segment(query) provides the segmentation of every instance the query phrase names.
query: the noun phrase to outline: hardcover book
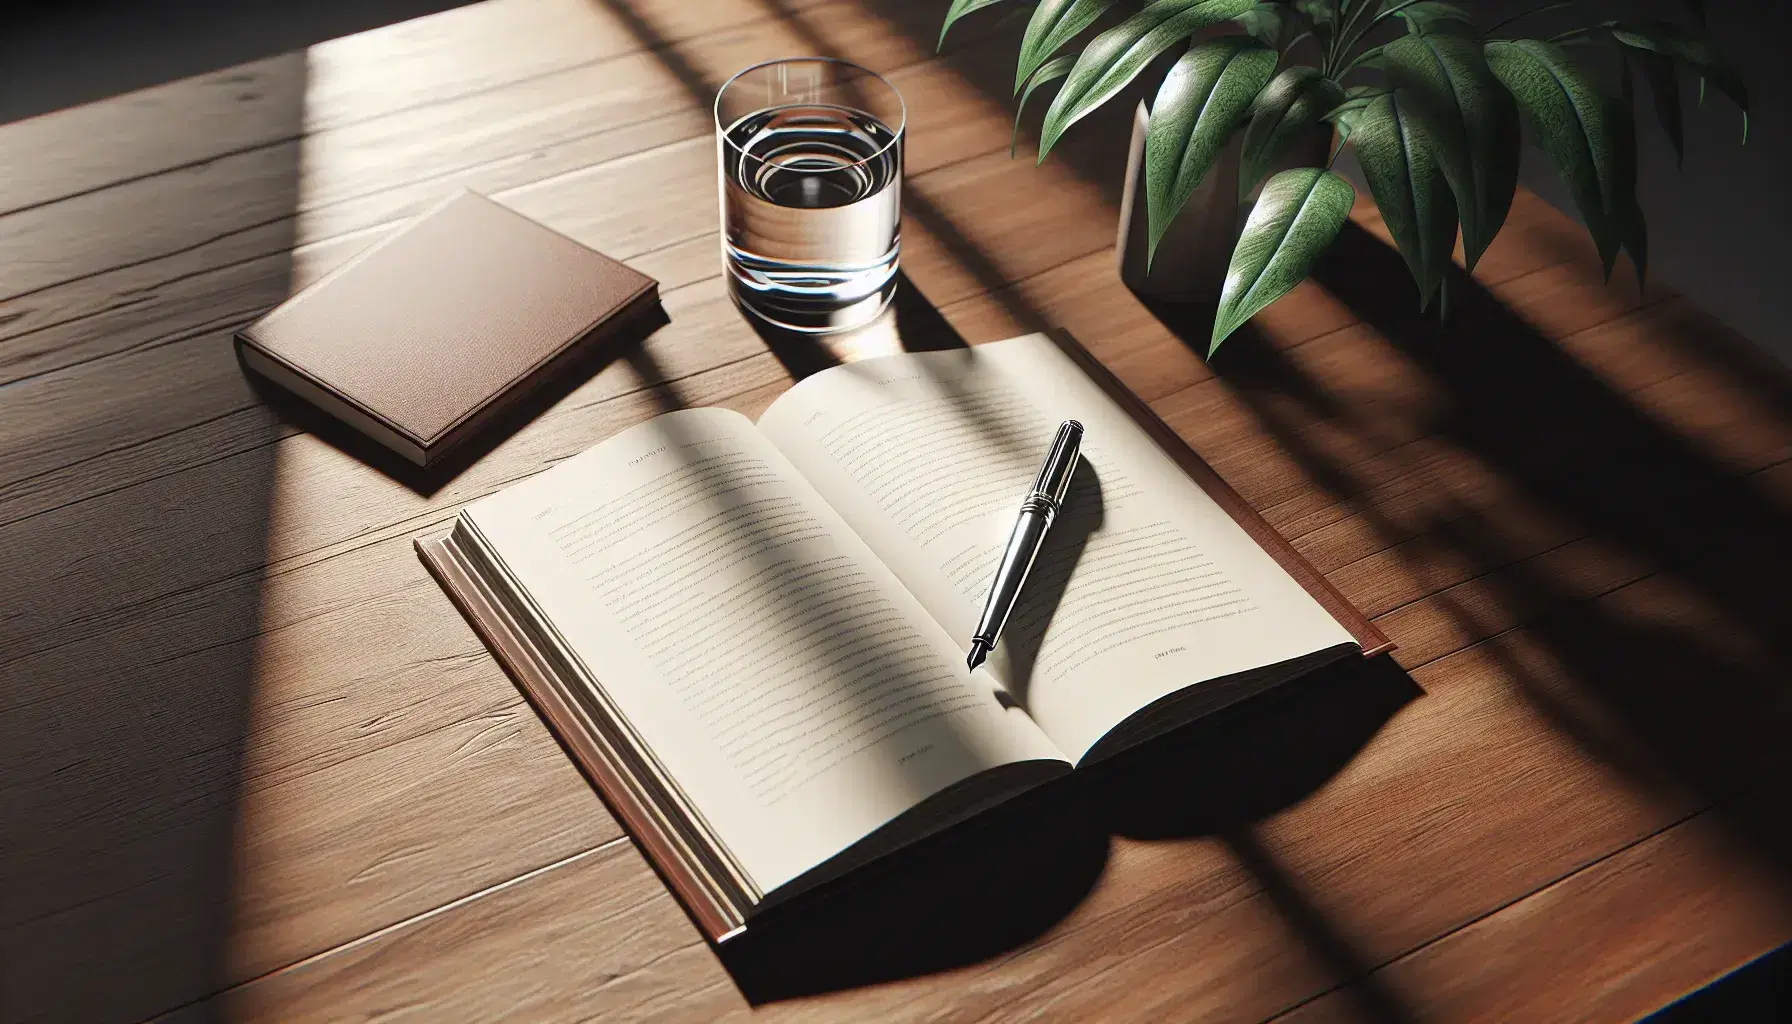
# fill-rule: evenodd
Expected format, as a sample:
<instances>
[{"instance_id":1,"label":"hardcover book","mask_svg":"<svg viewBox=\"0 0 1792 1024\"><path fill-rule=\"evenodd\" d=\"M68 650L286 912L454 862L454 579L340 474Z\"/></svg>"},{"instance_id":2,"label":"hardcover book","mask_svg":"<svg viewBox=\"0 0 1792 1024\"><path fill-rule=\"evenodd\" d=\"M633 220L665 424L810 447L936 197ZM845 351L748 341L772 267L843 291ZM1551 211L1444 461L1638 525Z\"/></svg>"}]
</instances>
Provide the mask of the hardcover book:
<instances>
[{"instance_id":1,"label":"hardcover book","mask_svg":"<svg viewBox=\"0 0 1792 1024\"><path fill-rule=\"evenodd\" d=\"M417 542L421 557L575 756L712 941L736 937L763 911L1020 793L1338 659L1386 651L1392 646L1184 443L1066 335L1033 335L973 348L875 358L827 369L793 386L754 422L728 409L689 409L660 416L462 510L448 535ZM984 666L967 672L964 653L1017 510L1059 421L1073 417L1086 426L1083 456L1065 503L998 647Z\"/></svg>"},{"instance_id":2,"label":"hardcover book","mask_svg":"<svg viewBox=\"0 0 1792 1024\"><path fill-rule=\"evenodd\" d=\"M475 193L463 191L278 306L237 335L239 355L247 366L415 464L429 467L584 351L658 301L655 281Z\"/></svg>"}]
</instances>

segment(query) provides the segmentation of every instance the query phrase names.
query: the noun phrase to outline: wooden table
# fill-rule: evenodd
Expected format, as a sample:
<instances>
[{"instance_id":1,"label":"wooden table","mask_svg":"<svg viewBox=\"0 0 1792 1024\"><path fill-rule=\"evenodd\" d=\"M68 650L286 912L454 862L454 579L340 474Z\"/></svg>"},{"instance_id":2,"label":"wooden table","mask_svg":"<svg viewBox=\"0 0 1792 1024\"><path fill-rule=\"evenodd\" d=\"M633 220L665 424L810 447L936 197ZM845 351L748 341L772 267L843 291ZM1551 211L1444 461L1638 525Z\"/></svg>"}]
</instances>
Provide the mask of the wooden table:
<instances>
[{"instance_id":1,"label":"wooden table","mask_svg":"<svg viewBox=\"0 0 1792 1024\"><path fill-rule=\"evenodd\" d=\"M750 1013L743 993L411 552L464 505L665 408L713 403L758 411L805 365L752 331L725 298L718 274L709 96L730 70L773 55L824 51L888 72L911 104L903 308L867 345L991 340L1054 324L1074 331L1400 644L1398 666L1346 688L1245 707L1188 756L1137 776L1160 827L1140 829L1110 815L1085 890L996 945L885 981L773 1001L750 1012L778 1019L1622 1019L1651 1009L1792 936L1788 673L1792 388L1737 340L1670 291L1604 283L1579 229L1527 194L1444 324L1417 315L1405 275L1367 204L1321 273L1231 341L1211 369L1182 338L1201 329L1147 309L1117 283L1112 255L1118 170L1106 127L1041 167L1007 156L1013 28L987 17L933 54L940 4L868 0L497 0L0 129L0 1016L6 1020L263 1019L735 1019ZM231 331L454 188L477 189L659 278L671 322L450 482L420 494L294 425L252 391L231 354Z\"/></svg>"}]
</instances>

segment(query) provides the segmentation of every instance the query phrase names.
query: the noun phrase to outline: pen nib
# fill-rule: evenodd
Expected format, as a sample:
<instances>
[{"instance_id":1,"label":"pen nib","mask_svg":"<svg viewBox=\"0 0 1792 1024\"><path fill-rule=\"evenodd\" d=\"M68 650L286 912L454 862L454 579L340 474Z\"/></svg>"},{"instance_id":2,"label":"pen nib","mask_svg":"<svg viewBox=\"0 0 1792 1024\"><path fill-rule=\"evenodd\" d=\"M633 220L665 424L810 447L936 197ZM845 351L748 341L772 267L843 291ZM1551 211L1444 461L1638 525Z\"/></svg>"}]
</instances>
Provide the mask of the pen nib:
<instances>
[{"instance_id":1,"label":"pen nib","mask_svg":"<svg viewBox=\"0 0 1792 1024\"><path fill-rule=\"evenodd\" d=\"M967 659L968 670L974 670L985 661L989 646L982 639L973 639Z\"/></svg>"}]
</instances>

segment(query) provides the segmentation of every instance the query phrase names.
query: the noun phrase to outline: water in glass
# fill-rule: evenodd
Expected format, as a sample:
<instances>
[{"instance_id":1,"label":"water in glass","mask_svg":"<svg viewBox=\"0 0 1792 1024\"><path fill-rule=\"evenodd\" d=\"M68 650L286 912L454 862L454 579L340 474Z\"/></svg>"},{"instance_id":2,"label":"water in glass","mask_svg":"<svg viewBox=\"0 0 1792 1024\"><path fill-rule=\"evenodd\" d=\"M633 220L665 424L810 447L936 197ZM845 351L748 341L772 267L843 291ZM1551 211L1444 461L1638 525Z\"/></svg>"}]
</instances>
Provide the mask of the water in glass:
<instances>
[{"instance_id":1,"label":"water in glass","mask_svg":"<svg viewBox=\"0 0 1792 1024\"><path fill-rule=\"evenodd\" d=\"M759 109L728 126L718 141L722 167L725 260L735 299L750 311L785 328L814 332L837 330L869 321L883 309L894 293L898 260L902 158L900 133L865 111L821 103L795 103Z\"/></svg>"}]
</instances>

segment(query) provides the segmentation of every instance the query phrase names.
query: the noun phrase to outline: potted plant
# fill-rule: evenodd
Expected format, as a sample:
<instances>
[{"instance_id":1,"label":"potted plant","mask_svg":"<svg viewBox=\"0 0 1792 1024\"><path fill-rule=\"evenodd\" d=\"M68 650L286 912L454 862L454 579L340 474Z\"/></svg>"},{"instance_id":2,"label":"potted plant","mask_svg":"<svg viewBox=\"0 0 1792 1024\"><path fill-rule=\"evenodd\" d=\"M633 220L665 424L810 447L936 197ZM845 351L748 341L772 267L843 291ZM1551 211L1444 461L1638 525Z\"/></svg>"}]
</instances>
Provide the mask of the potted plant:
<instances>
[{"instance_id":1,"label":"potted plant","mask_svg":"<svg viewBox=\"0 0 1792 1024\"><path fill-rule=\"evenodd\" d=\"M1746 142L1748 99L1741 77L1704 37L1704 0L1684 0L1687 22L1598 19L1598 2L1550 2L1482 30L1471 0L1155 0L1041 0L1030 17L1019 50L1015 86L1021 105L1046 82L1062 82L1040 126L1040 161L1069 127L1109 100L1173 47L1188 46L1163 79L1141 124L1147 262L1153 259L1190 198L1222 159L1236 160L1237 190L1206 188L1213 202L1237 203L1256 194L1242 231L1226 233L1232 248L1218 298L1209 354L1242 323L1300 283L1340 231L1355 198L1355 187L1331 168L1344 145L1352 145L1373 199L1427 306L1443 287L1459 229L1470 270L1502 227L1515 194L1521 149L1520 116L1561 174L1611 276L1619 251L1628 251L1640 280L1646 269L1647 228L1636 195L1634 76L1650 89L1659 124L1678 152L1683 148L1681 72L1698 77L1741 107ZM1530 15L1573 6L1589 15L1580 27L1542 39L1495 35ZM1004 0L952 0L940 38L962 16ZM1111 9L1120 21L1078 47L1072 43ZM1315 131L1336 142L1309 154Z\"/></svg>"}]
</instances>

